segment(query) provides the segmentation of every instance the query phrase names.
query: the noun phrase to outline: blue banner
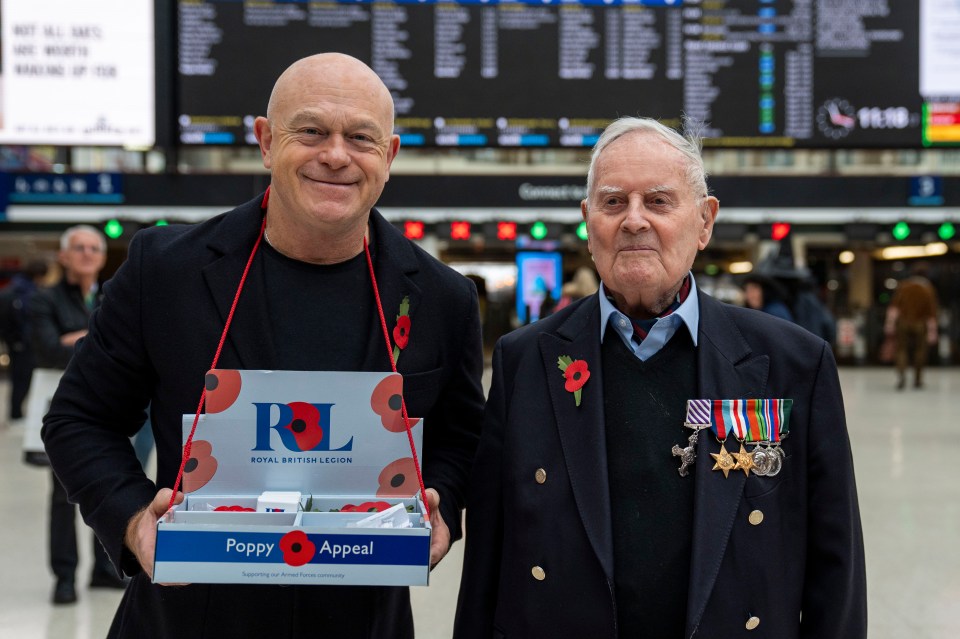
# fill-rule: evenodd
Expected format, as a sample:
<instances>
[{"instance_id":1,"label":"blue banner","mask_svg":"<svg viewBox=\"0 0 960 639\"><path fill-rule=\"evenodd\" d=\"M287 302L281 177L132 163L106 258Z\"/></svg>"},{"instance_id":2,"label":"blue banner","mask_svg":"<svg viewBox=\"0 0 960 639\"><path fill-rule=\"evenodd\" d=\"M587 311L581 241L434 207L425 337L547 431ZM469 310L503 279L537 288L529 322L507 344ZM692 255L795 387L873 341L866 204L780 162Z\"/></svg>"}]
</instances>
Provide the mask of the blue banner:
<instances>
[{"instance_id":1,"label":"blue banner","mask_svg":"<svg viewBox=\"0 0 960 639\"><path fill-rule=\"evenodd\" d=\"M310 564L423 566L429 561L430 535L310 534L298 529L283 533L272 533L225 531L165 531L161 529L158 535L155 558L156 562L181 562L275 564L286 563L292 566Z\"/></svg>"},{"instance_id":2,"label":"blue banner","mask_svg":"<svg viewBox=\"0 0 960 639\"><path fill-rule=\"evenodd\" d=\"M38 173L21 174L1 174L0 193L6 194L6 204L119 204L124 202L122 175L117 173L73 174Z\"/></svg>"}]
</instances>

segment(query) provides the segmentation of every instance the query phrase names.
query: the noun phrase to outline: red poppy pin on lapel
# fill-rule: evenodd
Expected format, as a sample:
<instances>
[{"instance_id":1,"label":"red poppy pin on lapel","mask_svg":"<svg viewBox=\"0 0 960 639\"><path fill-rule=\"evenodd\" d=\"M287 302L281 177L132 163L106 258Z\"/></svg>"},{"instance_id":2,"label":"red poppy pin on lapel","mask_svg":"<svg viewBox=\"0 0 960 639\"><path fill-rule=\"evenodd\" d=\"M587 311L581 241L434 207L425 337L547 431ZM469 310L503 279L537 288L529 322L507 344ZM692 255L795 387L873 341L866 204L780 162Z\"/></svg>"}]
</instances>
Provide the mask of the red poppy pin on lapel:
<instances>
[{"instance_id":1,"label":"red poppy pin on lapel","mask_svg":"<svg viewBox=\"0 0 960 639\"><path fill-rule=\"evenodd\" d=\"M587 362L583 360L572 360L570 356L563 355L558 358L558 367L563 373L565 380L565 390L574 394L575 404L578 408L581 403L583 387L590 377Z\"/></svg>"},{"instance_id":2,"label":"red poppy pin on lapel","mask_svg":"<svg viewBox=\"0 0 960 639\"><path fill-rule=\"evenodd\" d=\"M407 347L411 326L411 321L409 315L409 296L405 296L401 302L396 324L393 330L393 335L395 346L393 353L394 364L398 361L400 352Z\"/></svg>"}]
</instances>

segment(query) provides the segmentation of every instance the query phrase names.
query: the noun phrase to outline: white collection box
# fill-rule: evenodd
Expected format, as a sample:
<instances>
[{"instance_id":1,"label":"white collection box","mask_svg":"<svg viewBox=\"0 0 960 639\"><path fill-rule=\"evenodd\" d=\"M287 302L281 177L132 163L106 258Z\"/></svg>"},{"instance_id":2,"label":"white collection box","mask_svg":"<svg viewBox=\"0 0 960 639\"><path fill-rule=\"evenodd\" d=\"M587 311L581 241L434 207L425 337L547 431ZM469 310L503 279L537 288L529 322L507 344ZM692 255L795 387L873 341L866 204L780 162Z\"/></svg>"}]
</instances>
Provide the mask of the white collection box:
<instances>
[{"instance_id":1,"label":"white collection box","mask_svg":"<svg viewBox=\"0 0 960 639\"><path fill-rule=\"evenodd\" d=\"M416 468L400 408L402 377L396 373L214 370L207 374L206 414L200 417L182 481L185 499L158 522L154 575L156 583L214 583L360 585L428 585L431 529L420 495ZM419 460L423 426L422 420L410 418L411 431ZM184 441L189 433L195 416L184 415Z\"/></svg>"}]
</instances>

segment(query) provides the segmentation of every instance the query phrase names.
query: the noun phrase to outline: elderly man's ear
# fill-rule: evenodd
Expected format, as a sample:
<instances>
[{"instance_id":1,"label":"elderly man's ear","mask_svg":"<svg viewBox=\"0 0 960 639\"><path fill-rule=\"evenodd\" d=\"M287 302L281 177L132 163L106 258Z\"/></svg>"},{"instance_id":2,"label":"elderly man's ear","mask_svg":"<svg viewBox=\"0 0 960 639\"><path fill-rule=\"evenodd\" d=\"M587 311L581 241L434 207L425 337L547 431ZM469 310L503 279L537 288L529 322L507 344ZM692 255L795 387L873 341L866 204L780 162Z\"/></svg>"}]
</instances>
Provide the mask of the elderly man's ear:
<instances>
[{"instance_id":1,"label":"elderly man's ear","mask_svg":"<svg viewBox=\"0 0 960 639\"><path fill-rule=\"evenodd\" d=\"M712 232L719 209L719 202L717 198L713 196L707 196L702 208L703 226L700 233L699 248L701 250L705 249L709 242L712 236Z\"/></svg>"}]
</instances>

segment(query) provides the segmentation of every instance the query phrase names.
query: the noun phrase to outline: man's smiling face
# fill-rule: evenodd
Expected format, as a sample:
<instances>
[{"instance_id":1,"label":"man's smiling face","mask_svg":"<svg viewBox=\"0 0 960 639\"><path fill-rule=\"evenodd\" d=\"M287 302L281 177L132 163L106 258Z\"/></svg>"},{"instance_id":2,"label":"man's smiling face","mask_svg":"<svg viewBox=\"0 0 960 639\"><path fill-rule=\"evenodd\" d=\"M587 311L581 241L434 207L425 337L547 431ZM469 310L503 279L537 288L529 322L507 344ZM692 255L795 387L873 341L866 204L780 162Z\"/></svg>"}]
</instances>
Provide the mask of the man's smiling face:
<instances>
[{"instance_id":1,"label":"man's smiling face","mask_svg":"<svg viewBox=\"0 0 960 639\"><path fill-rule=\"evenodd\" d=\"M259 129L264 165L271 170L271 210L294 219L285 220L291 228L333 230L352 226L365 219L380 195L389 176L389 169L399 146L399 139L392 134L392 104L390 96L372 73L368 77L348 62L343 64L326 64L321 71L306 63L281 81L271 101L270 113Z\"/></svg>"}]
</instances>

